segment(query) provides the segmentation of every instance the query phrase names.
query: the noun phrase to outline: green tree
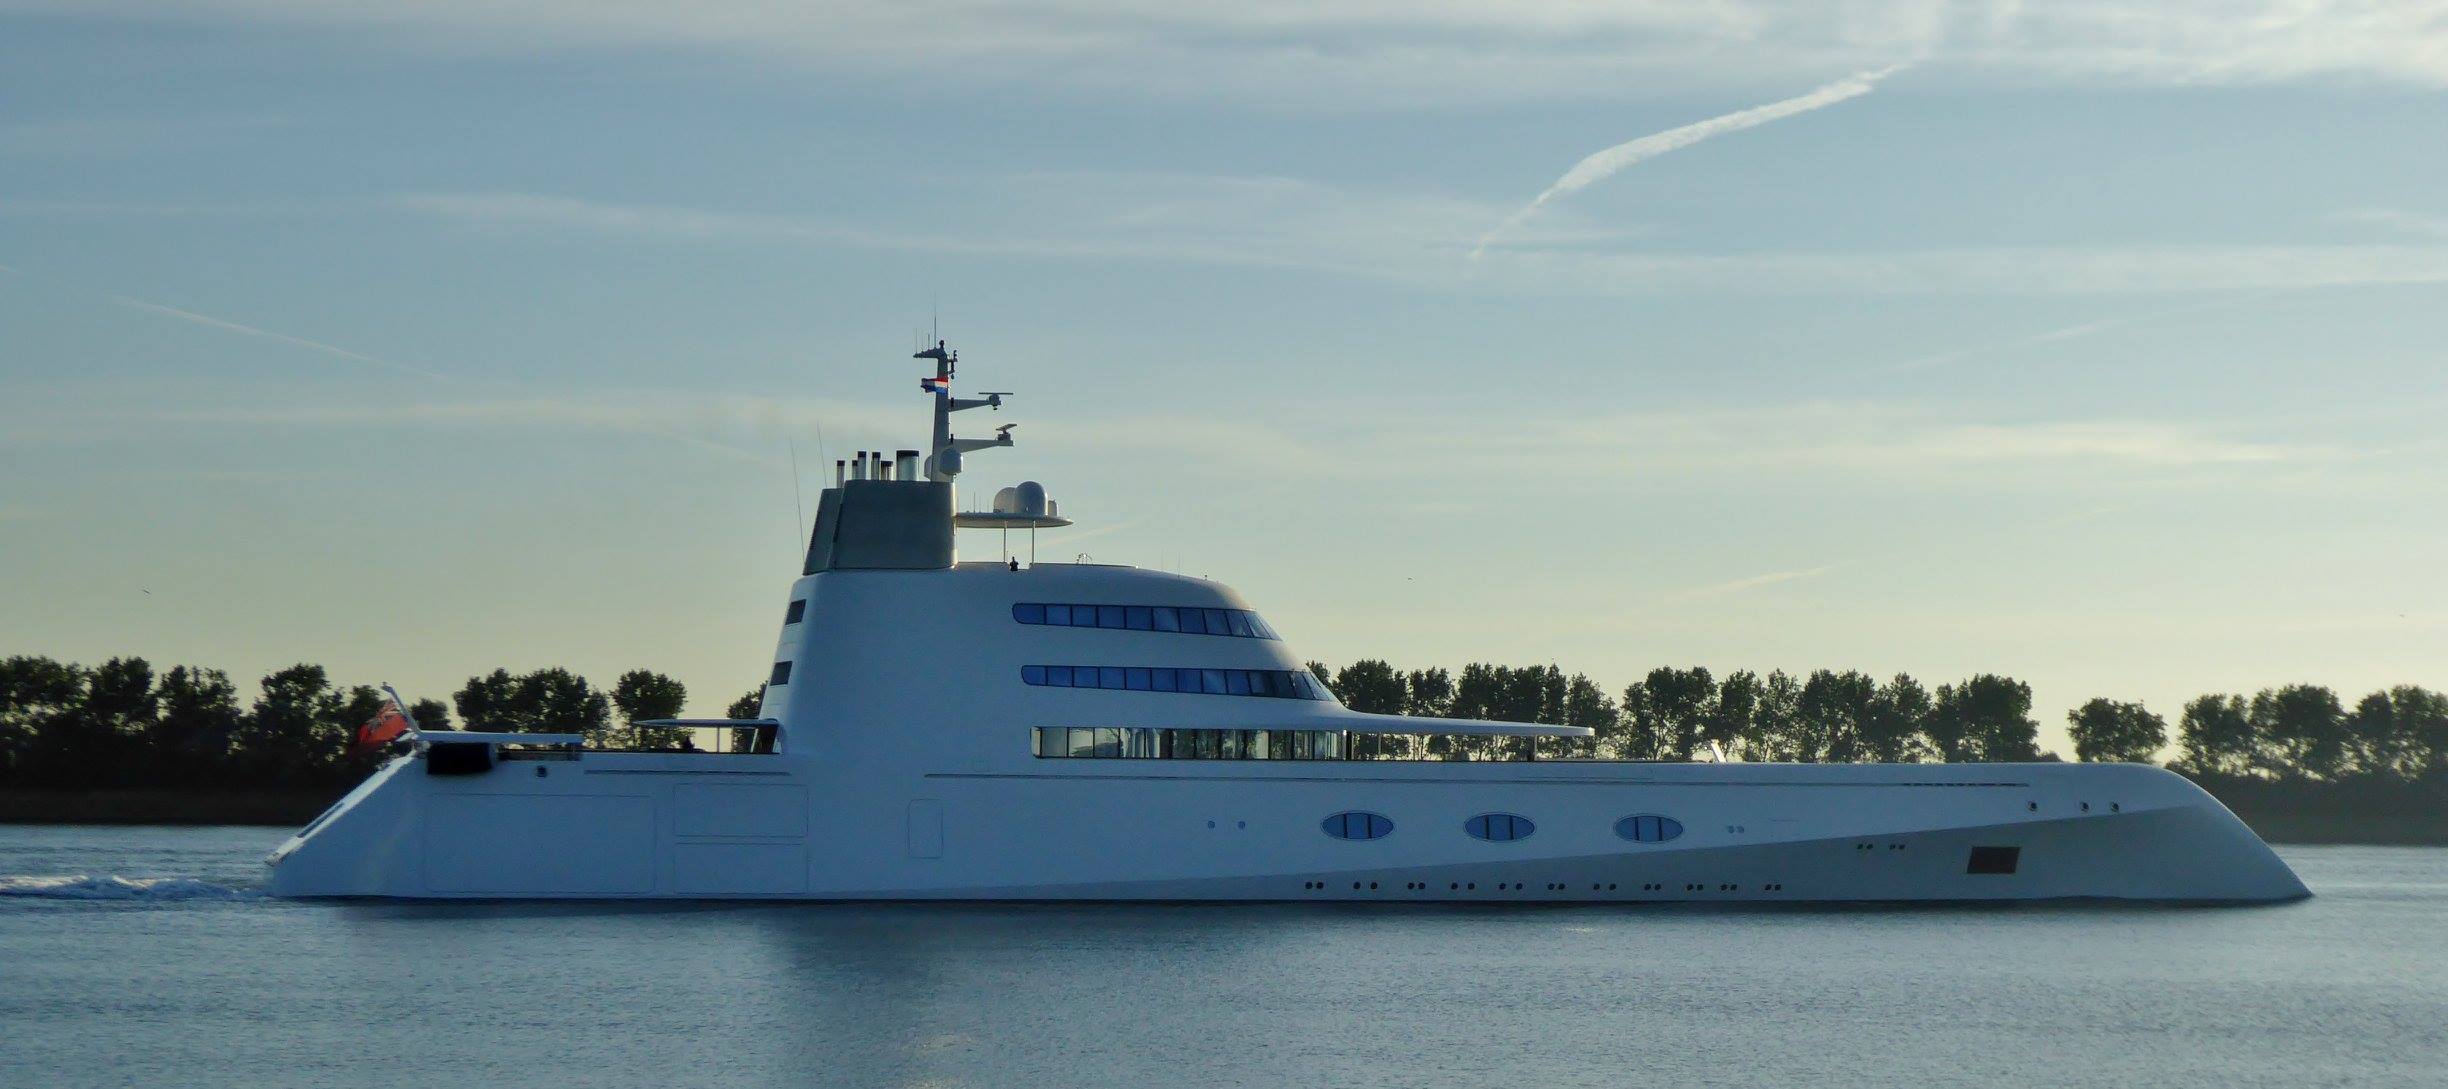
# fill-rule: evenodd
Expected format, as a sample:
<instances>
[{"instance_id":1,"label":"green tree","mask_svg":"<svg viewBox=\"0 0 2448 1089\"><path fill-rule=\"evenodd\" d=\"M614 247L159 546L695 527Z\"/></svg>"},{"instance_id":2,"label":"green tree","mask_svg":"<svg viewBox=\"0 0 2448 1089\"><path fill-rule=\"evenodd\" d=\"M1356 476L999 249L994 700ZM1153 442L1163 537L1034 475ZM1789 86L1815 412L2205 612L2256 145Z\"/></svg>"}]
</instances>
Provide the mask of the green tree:
<instances>
[{"instance_id":1,"label":"green tree","mask_svg":"<svg viewBox=\"0 0 2448 1089\"><path fill-rule=\"evenodd\" d=\"M80 666L38 656L14 656L0 662L0 781L47 785L58 764L52 748L53 738L76 733L76 727L64 721L80 714L87 692L87 672Z\"/></svg>"},{"instance_id":2,"label":"green tree","mask_svg":"<svg viewBox=\"0 0 2448 1089\"><path fill-rule=\"evenodd\" d=\"M1408 694L1403 677L1386 662L1376 659L1362 659L1333 674L1332 690L1343 705L1353 711L1376 714L1402 714L1408 702Z\"/></svg>"},{"instance_id":3,"label":"green tree","mask_svg":"<svg viewBox=\"0 0 2448 1089\"><path fill-rule=\"evenodd\" d=\"M1979 674L1956 685L1941 685L1924 731L1943 761L1951 762L2033 761L2042 758L2037 746L2037 722L2030 717L2031 696L2028 684L1995 674Z\"/></svg>"},{"instance_id":4,"label":"green tree","mask_svg":"<svg viewBox=\"0 0 2448 1089\"><path fill-rule=\"evenodd\" d=\"M440 701L428 698L421 698L412 702L406 710L420 731L446 731L454 729L448 707Z\"/></svg>"},{"instance_id":5,"label":"green tree","mask_svg":"<svg viewBox=\"0 0 2448 1089\"><path fill-rule=\"evenodd\" d=\"M1457 719L1498 720L1504 713L1510 671L1503 667L1474 662L1466 664L1456 675L1448 715ZM1495 746L1487 737L1464 735L1439 735L1430 741L1431 753L1450 759L1467 760L1488 758L1494 754Z\"/></svg>"},{"instance_id":6,"label":"green tree","mask_svg":"<svg viewBox=\"0 0 2448 1089\"><path fill-rule=\"evenodd\" d=\"M236 762L242 780L265 786L298 787L313 785L326 778L352 739L356 722L341 723L346 716L343 696L330 687L326 672L320 665L297 664L262 678L260 695L238 727Z\"/></svg>"},{"instance_id":7,"label":"green tree","mask_svg":"<svg viewBox=\"0 0 2448 1089\"><path fill-rule=\"evenodd\" d=\"M2429 778L2448 777L2448 697L2439 692L2415 686L2400 686L2390 690L2395 727L2404 736L2401 774L2408 778Z\"/></svg>"},{"instance_id":8,"label":"green tree","mask_svg":"<svg viewBox=\"0 0 2448 1089\"><path fill-rule=\"evenodd\" d=\"M625 672L617 679L610 698L620 717L622 730L621 739L628 747L645 750L679 749L688 730L684 727L660 727L639 725L645 720L677 718L686 702L686 688L680 681L656 672L641 669Z\"/></svg>"},{"instance_id":9,"label":"green tree","mask_svg":"<svg viewBox=\"0 0 2448 1089\"><path fill-rule=\"evenodd\" d=\"M454 695L453 700L459 718L470 731L500 731L526 728L526 716L520 706L519 680L505 669L497 669L488 674L472 678Z\"/></svg>"},{"instance_id":10,"label":"green tree","mask_svg":"<svg viewBox=\"0 0 2448 1089\"><path fill-rule=\"evenodd\" d=\"M2240 695L2205 695L2188 702L2180 719L2178 767L2197 775L2240 776L2253 772L2257 747L2247 703Z\"/></svg>"},{"instance_id":11,"label":"green tree","mask_svg":"<svg viewBox=\"0 0 2448 1089\"><path fill-rule=\"evenodd\" d=\"M1729 674L1719 683L1715 700L1703 729L1702 742L1722 748L1729 756L1743 759L1750 755L1753 720L1758 710L1762 694L1762 681L1754 671L1738 670Z\"/></svg>"},{"instance_id":12,"label":"green tree","mask_svg":"<svg viewBox=\"0 0 2448 1089\"><path fill-rule=\"evenodd\" d=\"M601 746L611 739L611 702L571 670L555 667L515 676L500 668L487 675L473 678L453 697L461 719L472 729L522 732L581 733L591 745Z\"/></svg>"},{"instance_id":13,"label":"green tree","mask_svg":"<svg viewBox=\"0 0 2448 1089\"><path fill-rule=\"evenodd\" d=\"M2289 685L2256 693L2249 710L2258 761L2263 770L2283 777L2336 778L2347 768L2350 740L2344 711L2333 691L2320 685Z\"/></svg>"},{"instance_id":14,"label":"green tree","mask_svg":"<svg viewBox=\"0 0 2448 1089\"><path fill-rule=\"evenodd\" d=\"M1923 735L1925 723L1934 705L1929 693L1915 678L1901 672L1880 687L1862 723L1863 759L1879 762L1915 762L1925 758L1927 751Z\"/></svg>"},{"instance_id":15,"label":"green tree","mask_svg":"<svg viewBox=\"0 0 2448 1089\"><path fill-rule=\"evenodd\" d=\"M757 688L734 700L726 709L726 717L735 720L751 720L759 717L766 689L761 683Z\"/></svg>"},{"instance_id":16,"label":"green tree","mask_svg":"<svg viewBox=\"0 0 2448 1089\"><path fill-rule=\"evenodd\" d=\"M136 785L144 776L142 740L151 733L158 710L150 665L140 658L114 658L90 670L72 664L58 670L37 669L37 681L76 683L82 691L45 693L63 699L36 700L40 712L29 720L33 727L29 762L32 776L46 787L87 789Z\"/></svg>"},{"instance_id":17,"label":"green tree","mask_svg":"<svg viewBox=\"0 0 2448 1089\"><path fill-rule=\"evenodd\" d=\"M1406 673L1406 705L1402 714L1426 717L1444 717L1451 713L1454 696L1454 684L1451 674L1443 668L1430 668Z\"/></svg>"},{"instance_id":18,"label":"green tree","mask_svg":"<svg viewBox=\"0 0 2448 1089\"><path fill-rule=\"evenodd\" d=\"M147 742L154 785L175 787L224 782L229 772L243 717L234 685L224 671L178 666L165 673L158 688L159 712L154 730Z\"/></svg>"},{"instance_id":19,"label":"green tree","mask_svg":"<svg viewBox=\"0 0 2448 1089\"><path fill-rule=\"evenodd\" d=\"M1876 681L1859 671L1836 672L1822 669L1812 672L1803 684L1799 699L1800 718L1805 727L1800 746L1800 759L1822 762L1853 762L1864 758L1865 748L1862 742L1865 721L1869 718L1879 689Z\"/></svg>"},{"instance_id":20,"label":"green tree","mask_svg":"<svg viewBox=\"0 0 2448 1089\"><path fill-rule=\"evenodd\" d=\"M2384 690L2366 694L2347 715L2344 728L2348 738L2348 763L2352 774L2396 778L2407 777L2411 736L2400 726L2392 692Z\"/></svg>"},{"instance_id":21,"label":"green tree","mask_svg":"<svg viewBox=\"0 0 2448 1089\"><path fill-rule=\"evenodd\" d=\"M2140 704L2094 698L2068 714L2069 730L2078 761L2148 763L2168 741L2165 720Z\"/></svg>"},{"instance_id":22,"label":"green tree","mask_svg":"<svg viewBox=\"0 0 2448 1089\"><path fill-rule=\"evenodd\" d=\"M1652 670L1643 681L1627 690L1623 705L1629 718L1627 754L1636 759L1683 760L1691 758L1713 717L1717 700L1717 685L1706 667L1683 669L1663 667Z\"/></svg>"},{"instance_id":23,"label":"green tree","mask_svg":"<svg viewBox=\"0 0 2448 1089\"><path fill-rule=\"evenodd\" d=\"M1797 739L1801 734L1800 706L1801 683L1782 670L1773 670L1759 683L1749 731L1743 746L1749 758L1777 761L1799 760Z\"/></svg>"},{"instance_id":24,"label":"green tree","mask_svg":"<svg viewBox=\"0 0 2448 1089\"><path fill-rule=\"evenodd\" d=\"M1584 674L1576 673L1567 678L1559 724L1592 729L1595 733L1591 739L1557 739L1549 748L1541 750L1541 754L1573 758L1592 758L1619 728L1618 710L1615 703L1600 686Z\"/></svg>"},{"instance_id":25,"label":"green tree","mask_svg":"<svg viewBox=\"0 0 2448 1089\"><path fill-rule=\"evenodd\" d=\"M588 744L600 747L610 742L611 712L609 701L603 694L595 692L585 679L566 669L554 667L535 671L521 679L521 699L536 712L532 728L552 732L576 732L586 735Z\"/></svg>"},{"instance_id":26,"label":"green tree","mask_svg":"<svg viewBox=\"0 0 2448 1089\"><path fill-rule=\"evenodd\" d=\"M726 717L733 720L752 720L760 717L767 686L760 684L757 688L748 692L731 703L726 710ZM731 730L729 739L717 739L732 751L744 751L753 744L753 731L746 729Z\"/></svg>"}]
</instances>

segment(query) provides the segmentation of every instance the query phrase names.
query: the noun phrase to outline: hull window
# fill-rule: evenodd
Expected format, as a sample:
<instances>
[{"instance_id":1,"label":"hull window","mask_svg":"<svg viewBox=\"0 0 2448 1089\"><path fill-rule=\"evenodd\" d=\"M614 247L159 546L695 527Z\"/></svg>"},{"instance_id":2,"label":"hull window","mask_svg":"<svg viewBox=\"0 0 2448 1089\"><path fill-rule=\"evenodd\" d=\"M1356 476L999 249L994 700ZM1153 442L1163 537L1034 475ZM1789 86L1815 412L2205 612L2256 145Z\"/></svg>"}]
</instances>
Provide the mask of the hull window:
<instances>
[{"instance_id":1,"label":"hull window","mask_svg":"<svg viewBox=\"0 0 2448 1089\"><path fill-rule=\"evenodd\" d=\"M1382 815L1359 811L1349 811L1335 814L1324 819L1322 827L1326 834L1336 838L1350 840L1373 840L1390 834L1393 829L1393 822Z\"/></svg>"},{"instance_id":2,"label":"hull window","mask_svg":"<svg viewBox=\"0 0 2448 1089\"><path fill-rule=\"evenodd\" d=\"M1655 815L1637 815L1626 817L1618 821L1615 827L1617 835L1624 839L1636 842L1649 843L1670 841L1680 836L1684 830L1680 822L1670 817Z\"/></svg>"},{"instance_id":3,"label":"hull window","mask_svg":"<svg viewBox=\"0 0 2448 1089\"><path fill-rule=\"evenodd\" d=\"M788 661L781 661L774 664L768 686L779 686L789 683L792 669L792 663Z\"/></svg>"},{"instance_id":4,"label":"hull window","mask_svg":"<svg viewBox=\"0 0 2448 1089\"><path fill-rule=\"evenodd\" d=\"M1135 605L1104 605L1024 602L1012 605L1013 619L1020 624L1162 632L1274 640L1281 637L1255 613L1247 610Z\"/></svg>"},{"instance_id":5,"label":"hull window","mask_svg":"<svg viewBox=\"0 0 2448 1089\"><path fill-rule=\"evenodd\" d=\"M1512 814L1492 813L1472 817L1465 823L1465 830L1471 837L1483 840L1503 842L1526 838L1535 832L1535 824L1528 818Z\"/></svg>"},{"instance_id":6,"label":"hull window","mask_svg":"<svg viewBox=\"0 0 2448 1089\"><path fill-rule=\"evenodd\" d=\"M806 603L806 599L796 599L789 602L786 612L785 626L800 623L804 618Z\"/></svg>"},{"instance_id":7,"label":"hull window","mask_svg":"<svg viewBox=\"0 0 2448 1089\"><path fill-rule=\"evenodd\" d=\"M2016 873L2019 865L2019 846L1976 846L1971 848L1966 873L1976 875L2012 875Z\"/></svg>"}]
</instances>

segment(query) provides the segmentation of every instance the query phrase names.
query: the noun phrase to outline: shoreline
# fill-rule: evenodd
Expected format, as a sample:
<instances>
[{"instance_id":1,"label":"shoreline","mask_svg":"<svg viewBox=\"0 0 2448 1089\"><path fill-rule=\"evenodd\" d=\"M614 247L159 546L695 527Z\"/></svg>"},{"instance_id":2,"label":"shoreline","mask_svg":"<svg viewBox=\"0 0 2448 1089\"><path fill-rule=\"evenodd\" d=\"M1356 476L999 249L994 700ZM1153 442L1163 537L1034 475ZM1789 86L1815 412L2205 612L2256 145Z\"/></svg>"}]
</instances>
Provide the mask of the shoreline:
<instances>
[{"instance_id":1,"label":"shoreline","mask_svg":"<svg viewBox=\"0 0 2448 1089\"><path fill-rule=\"evenodd\" d=\"M2267 843L2304 845L2448 846L2448 784L2323 782L2199 779L2194 780L2237 814ZM345 794L347 788L261 792L236 792L124 789L84 791L0 789L0 825L129 825L302 827Z\"/></svg>"}]
</instances>

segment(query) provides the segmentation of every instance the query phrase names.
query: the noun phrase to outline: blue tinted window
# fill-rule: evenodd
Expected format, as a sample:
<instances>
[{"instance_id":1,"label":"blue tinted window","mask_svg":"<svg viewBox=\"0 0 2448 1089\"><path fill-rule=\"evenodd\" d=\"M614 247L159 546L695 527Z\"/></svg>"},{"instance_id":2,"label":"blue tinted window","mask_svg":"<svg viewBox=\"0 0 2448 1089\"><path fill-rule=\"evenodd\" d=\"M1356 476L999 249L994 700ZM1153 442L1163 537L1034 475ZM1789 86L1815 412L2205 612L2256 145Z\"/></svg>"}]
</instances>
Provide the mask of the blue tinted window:
<instances>
[{"instance_id":1,"label":"blue tinted window","mask_svg":"<svg viewBox=\"0 0 2448 1089\"><path fill-rule=\"evenodd\" d=\"M1335 814L1324 819L1320 824L1325 833L1336 838L1351 840L1369 840L1383 837L1393 831L1393 822L1382 815L1360 811L1351 811Z\"/></svg>"},{"instance_id":2,"label":"blue tinted window","mask_svg":"<svg viewBox=\"0 0 2448 1089\"><path fill-rule=\"evenodd\" d=\"M1493 813L1476 816L1466 821L1466 832L1475 838L1492 841L1505 842L1525 838L1534 832L1536 826L1530 819L1513 814Z\"/></svg>"},{"instance_id":3,"label":"blue tinted window","mask_svg":"<svg viewBox=\"0 0 2448 1089\"><path fill-rule=\"evenodd\" d=\"M1619 837L1636 842L1648 843L1669 841L1678 837L1683 833L1683 826L1673 818L1654 815L1627 816L1616 823L1616 832Z\"/></svg>"},{"instance_id":4,"label":"blue tinted window","mask_svg":"<svg viewBox=\"0 0 2448 1089\"><path fill-rule=\"evenodd\" d=\"M806 599L794 599L789 602L786 611L785 625L800 623L804 618Z\"/></svg>"},{"instance_id":5,"label":"blue tinted window","mask_svg":"<svg viewBox=\"0 0 2448 1089\"><path fill-rule=\"evenodd\" d=\"M1326 690L1305 672L1277 670L1212 669L1161 667L1027 665L1020 668L1023 683L1042 686L1217 694L1255 697L1330 700Z\"/></svg>"},{"instance_id":6,"label":"blue tinted window","mask_svg":"<svg viewBox=\"0 0 2448 1089\"><path fill-rule=\"evenodd\" d=\"M768 685L783 685L788 683L791 675L792 663L788 661L782 661L774 664Z\"/></svg>"},{"instance_id":7,"label":"blue tinted window","mask_svg":"<svg viewBox=\"0 0 2448 1089\"><path fill-rule=\"evenodd\" d=\"M1124 630L1176 632L1275 640L1281 638L1259 615L1245 610L1167 606L1064 604L1023 602L1012 605L1013 618L1019 623L1037 625L1095 627Z\"/></svg>"}]
</instances>

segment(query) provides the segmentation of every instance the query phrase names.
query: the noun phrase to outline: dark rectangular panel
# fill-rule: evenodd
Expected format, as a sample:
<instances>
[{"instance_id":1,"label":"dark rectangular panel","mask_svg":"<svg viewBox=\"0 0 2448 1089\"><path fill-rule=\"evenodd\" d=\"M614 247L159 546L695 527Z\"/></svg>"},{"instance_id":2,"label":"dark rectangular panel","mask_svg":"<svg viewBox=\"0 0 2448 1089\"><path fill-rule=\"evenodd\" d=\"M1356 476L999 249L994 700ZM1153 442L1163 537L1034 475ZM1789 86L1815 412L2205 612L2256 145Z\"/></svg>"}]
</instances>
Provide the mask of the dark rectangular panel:
<instances>
[{"instance_id":1,"label":"dark rectangular panel","mask_svg":"<svg viewBox=\"0 0 2448 1089\"><path fill-rule=\"evenodd\" d=\"M1977 875L2011 875L2016 873L2019 865L2019 846L1976 846L1971 848L1966 873Z\"/></svg>"}]
</instances>

